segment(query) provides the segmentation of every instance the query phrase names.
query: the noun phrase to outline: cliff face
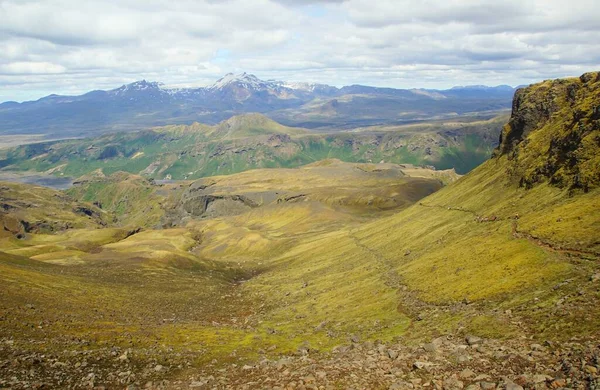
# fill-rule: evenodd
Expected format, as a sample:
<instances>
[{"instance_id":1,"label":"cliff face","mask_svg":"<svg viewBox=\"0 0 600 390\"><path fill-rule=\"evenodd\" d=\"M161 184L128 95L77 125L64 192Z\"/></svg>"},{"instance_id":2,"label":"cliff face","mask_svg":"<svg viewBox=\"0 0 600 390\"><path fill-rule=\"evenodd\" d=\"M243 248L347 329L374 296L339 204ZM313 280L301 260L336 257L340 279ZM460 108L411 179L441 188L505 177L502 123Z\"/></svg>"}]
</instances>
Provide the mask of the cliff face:
<instances>
[{"instance_id":1,"label":"cliff face","mask_svg":"<svg viewBox=\"0 0 600 390\"><path fill-rule=\"evenodd\" d=\"M588 190L600 186L600 72L589 72L578 78L547 81L518 90L515 94L511 117L508 124L504 126L500 139L500 144L493 155L497 156L507 155L509 160L509 174L523 186L528 188L540 182L547 181L559 187Z\"/></svg>"}]
</instances>

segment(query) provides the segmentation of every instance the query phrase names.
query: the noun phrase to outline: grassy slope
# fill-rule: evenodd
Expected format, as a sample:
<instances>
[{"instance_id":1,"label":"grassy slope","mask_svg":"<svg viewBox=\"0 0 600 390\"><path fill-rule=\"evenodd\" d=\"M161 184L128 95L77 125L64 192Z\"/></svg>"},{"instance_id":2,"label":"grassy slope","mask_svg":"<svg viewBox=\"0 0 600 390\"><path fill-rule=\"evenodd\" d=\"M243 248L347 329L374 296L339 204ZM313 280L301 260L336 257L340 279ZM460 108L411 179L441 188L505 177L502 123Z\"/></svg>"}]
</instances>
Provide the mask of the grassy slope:
<instances>
[{"instance_id":1,"label":"grassy slope","mask_svg":"<svg viewBox=\"0 0 600 390\"><path fill-rule=\"evenodd\" d=\"M564 338L574 334L585 336L598 332L598 292L588 278L598 265L585 259L589 255L554 251L532 240L513 236L513 222L518 222L518 232L534 232L543 240L589 252L599 250L593 238L598 236L598 191L569 197L567 192L543 184L529 191L512 185L505 177L506 157L492 160L455 183L397 214L365 223L364 217L317 202L285 203L258 208L237 216L192 222L186 227L137 233L125 239L117 229L102 237L89 230L95 242L81 246L90 236L74 231L55 243L48 235L33 238L28 249L4 242L0 262L2 270L2 307L21 322L3 321L0 326L17 340L41 340L32 348L53 352L54 345L41 341L53 337L60 346L75 335L100 348L114 345L134 348L141 362L159 355L201 364L217 357L219 362L254 359L258 350L276 346L271 355L290 353L303 344L322 351L347 342L352 334L364 339L426 339L435 334L470 332L493 337L508 337L537 331L540 338ZM40 259L62 265L52 266L13 255L22 254L36 258L45 250L39 245L59 245L79 252L75 261L61 254ZM533 226L545 226L555 216L542 212L549 207L564 212L562 229L538 231ZM494 222L476 222L476 215L497 218ZM25 303L33 303L39 310L22 312ZM28 324L43 322L41 330ZM68 323L62 313L70 313Z\"/></svg>"},{"instance_id":2,"label":"grassy slope","mask_svg":"<svg viewBox=\"0 0 600 390\"><path fill-rule=\"evenodd\" d=\"M514 181L514 156L502 155L489 161L464 178L395 216L373 222L363 227L350 227L301 241L290 250L275 255L266 263L270 271L250 281L246 286L258 288L275 309L269 317L272 324L280 324L282 331L294 334L328 317L337 324L334 332L360 329L360 325L345 327L355 317L349 314L355 308L370 307L368 313L360 311L360 318L368 318L370 312L389 328L398 330L404 322L402 316L385 308L398 303L400 312L409 318L425 320L413 322L410 335L420 337L427 334L465 329L487 336L504 337L536 331L538 337L567 338L573 335L590 336L600 331L599 324L592 319L599 315L598 291L591 278L598 270L600 223L598 189L585 188L587 193L554 187L553 180L537 182L527 190ZM559 110L552 120L531 133L523 145L534 148L539 138L565 137ZM310 294L298 294L296 299L282 297L280 292L305 284ZM400 290L400 299L384 294L374 307L370 305L370 295L379 291L390 292ZM575 112L583 105L590 106L588 89L581 89L575 104ZM595 160L594 154L577 152L583 168ZM223 257L235 252L236 240L225 240ZM288 319L290 311L307 320L301 326ZM543 84L526 90L530 92L547 91L547 85ZM560 87L557 93L559 103L567 89ZM355 304L351 309L343 298L349 296ZM207 255L220 256L213 247ZM330 304L339 300L341 304L331 310ZM339 279L349 282L339 287ZM522 169L527 173L530 166L526 164ZM559 87L569 82L557 81ZM380 281L371 285L374 276ZM590 147L583 138L583 147ZM553 151L547 158L556 158ZM239 246L240 253L248 249ZM356 288L346 288L356 283Z\"/></svg>"},{"instance_id":3,"label":"grassy slope","mask_svg":"<svg viewBox=\"0 0 600 390\"><path fill-rule=\"evenodd\" d=\"M325 331L312 334L311 328L326 319L322 312L309 320L294 321L294 327L285 330L278 318L288 321L294 310L299 314L316 309L311 302L312 283L304 290L304 260L294 260L293 253L337 235L345 242L343 237L348 226L359 226L365 219L366 198L384 184L401 193L403 188L396 188L399 181L410 183L412 179L390 164L382 167L370 164L356 166L331 160L296 170L253 171L233 176L206 179L221 182L219 191L247 194L254 191L315 191L315 199L298 203L272 203L239 216L192 222L186 227L136 232L132 229L106 228L105 230L75 229L58 235L31 235L26 241L12 238L1 242L0 267L4 281L1 307L23 319L21 323L2 323L0 326L18 340L31 338L36 340L52 337L62 346L72 336L83 337L99 349L108 344L127 347L132 342L136 348L148 351L159 341L187 358L202 363L217 357L223 363L234 350L241 359L255 358L257 350L277 344L274 354L291 353L302 343L309 342L314 348L328 348L347 341L349 334L372 328L374 320L391 329L404 329L408 323L405 316L390 310L395 290L387 288L381 293L387 298L375 304L365 301L361 309L351 303L351 299L371 299L371 294L353 297L350 291L335 291L337 297L329 296L328 312L343 303L346 310L335 310L340 325L328 334ZM105 179L104 187L96 188L101 178L86 178L93 185L74 188L76 194L90 200L93 192L108 211L118 212L114 202L124 194L130 198L146 187L145 180L120 174ZM262 280L259 284L239 281L288 269L275 263L291 261L290 272L278 287L289 290L290 305L281 307L264 295L271 295ZM331 263L315 267L328 267L317 272L328 278L329 272L347 273L350 262L367 271L368 275L357 274L357 282L369 290L378 289L381 281L377 272L358 254L349 254L348 263L336 266ZM439 186L439 176L444 172L407 168L416 183ZM345 185L344 198L352 207L338 208L339 195L331 193L331 186ZM394 207L404 207L418 199L420 190L410 189L404 200ZM171 190L165 187L156 187L161 199L176 203L168 194ZM40 311L20 313L24 303L33 303ZM45 318L42 332L27 325ZM440 177L448 181L456 180L452 172ZM138 198L142 207L154 198ZM42 341L35 348L53 350ZM329 278L330 288L334 293L336 283ZM160 353L172 356L160 345ZM71 298L61 299L68 290ZM68 313L71 322L66 321L63 313ZM374 333L377 327L367 333L380 337Z\"/></svg>"},{"instance_id":4,"label":"grassy slope","mask_svg":"<svg viewBox=\"0 0 600 390\"><path fill-rule=\"evenodd\" d=\"M432 195L416 205L391 217L362 226L348 227L301 241L291 249L278 255L273 250L265 265L269 270L244 285L250 291L261 291L263 298L275 309L268 314L268 323L285 333L309 337L310 329L325 320L333 334L357 332L382 338L402 335L411 323L408 336L420 338L446 331L455 332L465 328L485 336L506 337L528 331L527 326L539 331L539 337L564 338L574 334L590 335L600 330L599 325L590 319L599 314L598 293L589 276L598 270L594 260L598 255L575 252L598 252L596 238L600 233L597 191L572 198L566 192L544 185L529 191L512 186L504 179L507 162L503 159L491 161L457 183ZM228 249L220 254L212 248L207 249L206 255L228 257L237 249L247 255L249 250L239 238L231 240L222 234L217 240ZM544 213L548 209L572 211L560 224L561 229L534 230L533 226L549 225L552 217ZM528 232L557 247L572 245L573 252L562 252L536 240L525 238ZM568 313L556 313L557 302L567 296ZM515 319L504 313L509 308L525 323L524 327L514 325ZM492 222L476 222L476 216L497 218ZM555 291L554 286L567 280L568 284ZM265 250L256 253L263 263ZM239 227L239 218L231 223ZM515 223L520 234L513 233ZM301 323L291 318L291 312ZM414 321L419 315L424 321Z\"/></svg>"},{"instance_id":5,"label":"grassy slope","mask_svg":"<svg viewBox=\"0 0 600 390\"><path fill-rule=\"evenodd\" d=\"M346 163L336 159L327 159L298 168L288 169L266 169L252 170L233 175L215 176L199 180L197 184L211 187L205 192L216 195L244 194L251 197L260 205L266 204L276 199L281 201L298 196L305 200L311 200L334 206L342 206L381 210L392 209L411 204L417 200L441 188L442 183L449 183L457 180L459 176L453 170L439 171L406 165L386 164L360 164Z\"/></svg>"},{"instance_id":6,"label":"grassy slope","mask_svg":"<svg viewBox=\"0 0 600 390\"><path fill-rule=\"evenodd\" d=\"M108 177L99 177L79 178L80 183L65 192L74 198L86 202L96 202L114 217L113 223L122 226L150 227L159 224L163 211L159 205L164 198L156 194L156 188L144 178L123 172L118 172Z\"/></svg>"},{"instance_id":7,"label":"grassy slope","mask_svg":"<svg viewBox=\"0 0 600 390\"><path fill-rule=\"evenodd\" d=\"M11 236L20 233L34 232L41 233L47 233L75 228L97 228L103 226L106 222L107 216L100 209L89 204L78 202L61 192L44 187L5 182L0 182L0 197L1 201L0 222L2 226L0 237ZM85 211L92 214L88 216Z\"/></svg>"}]
</instances>

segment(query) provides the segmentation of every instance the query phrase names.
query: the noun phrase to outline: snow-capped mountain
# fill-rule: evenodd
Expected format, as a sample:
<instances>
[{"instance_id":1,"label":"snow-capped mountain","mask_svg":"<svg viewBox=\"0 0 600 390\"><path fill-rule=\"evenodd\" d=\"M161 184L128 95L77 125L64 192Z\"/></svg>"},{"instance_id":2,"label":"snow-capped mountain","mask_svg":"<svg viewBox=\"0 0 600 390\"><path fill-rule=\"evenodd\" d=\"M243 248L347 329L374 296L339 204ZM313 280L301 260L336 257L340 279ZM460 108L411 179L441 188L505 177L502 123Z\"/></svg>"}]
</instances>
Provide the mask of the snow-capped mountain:
<instances>
[{"instance_id":1,"label":"snow-capped mountain","mask_svg":"<svg viewBox=\"0 0 600 390\"><path fill-rule=\"evenodd\" d=\"M143 100L149 96L163 100L167 98L174 101L204 98L210 100L218 106L222 103L229 105L255 100L255 104L266 103L270 105L276 104L273 99L285 101L294 100L306 100L317 96L334 94L338 89L330 86L306 83L290 83L282 81L268 80L262 80L255 76L244 72L236 75L232 73L227 74L210 86L197 88L176 88L167 86L162 83L143 80L128 84L107 92L110 96L119 97L125 97L131 100ZM289 102L280 104L282 106L289 106Z\"/></svg>"},{"instance_id":2,"label":"snow-capped mountain","mask_svg":"<svg viewBox=\"0 0 600 390\"><path fill-rule=\"evenodd\" d=\"M204 94L205 90L202 88L184 88L170 87L161 82L150 82L145 80L141 80L129 84L125 84L118 88L106 92L113 96L119 96L138 97L143 98L144 96L167 97L183 98L192 95Z\"/></svg>"},{"instance_id":3,"label":"snow-capped mountain","mask_svg":"<svg viewBox=\"0 0 600 390\"><path fill-rule=\"evenodd\" d=\"M111 91L115 94L124 94L131 91L159 90L165 84L158 82L149 82L145 80L141 80L143 81L138 81L133 83L124 85L121 87Z\"/></svg>"},{"instance_id":4,"label":"snow-capped mountain","mask_svg":"<svg viewBox=\"0 0 600 390\"><path fill-rule=\"evenodd\" d=\"M255 76L244 72L236 75L232 73L227 74L212 85L207 89L212 93L229 96L237 101L244 101L253 97L257 96L262 99L267 98L275 98L283 100L303 100L314 98L320 96L331 96L338 92L338 88L320 84L314 84L302 82L290 82L274 80L262 80Z\"/></svg>"},{"instance_id":5,"label":"snow-capped mountain","mask_svg":"<svg viewBox=\"0 0 600 390\"><path fill-rule=\"evenodd\" d=\"M490 111L509 108L514 90L510 87L462 87L439 91L433 90L380 88L357 85L339 88L323 84L274 80L263 80L249 73L234 74L229 73L208 87L190 88L173 88L159 82L143 80L124 85L108 91L92 91L79 96L67 96L51 95L36 101L20 103L8 102L0 105L0 134L44 133L57 137L80 136L120 130L127 131L169 124L190 123L195 121L213 124L240 113L255 112L266 114L284 124L311 127L346 128L356 125L378 124L456 115L465 112Z\"/></svg>"},{"instance_id":6,"label":"snow-capped mountain","mask_svg":"<svg viewBox=\"0 0 600 390\"><path fill-rule=\"evenodd\" d=\"M208 87L208 91L221 99L232 99L238 102L242 102L252 98L258 95L262 99L275 97L279 99L288 99L290 96L289 92L275 83L268 81L264 81L251 74L244 73L236 75L230 73L219 79L212 86Z\"/></svg>"},{"instance_id":7,"label":"snow-capped mountain","mask_svg":"<svg viewBox=\"0 0 600 390\"><path fill-rule=\"evenodd\" d=\"M213 90L218 89L224 89L233 85L240 86L249 89L253 89L257 90L271 87L273 85L271 83L261 80L254 75L245 72L238 75L231 73L226 74L226 75L215 82L209 89Z\"/></svg>"}]
</instances>

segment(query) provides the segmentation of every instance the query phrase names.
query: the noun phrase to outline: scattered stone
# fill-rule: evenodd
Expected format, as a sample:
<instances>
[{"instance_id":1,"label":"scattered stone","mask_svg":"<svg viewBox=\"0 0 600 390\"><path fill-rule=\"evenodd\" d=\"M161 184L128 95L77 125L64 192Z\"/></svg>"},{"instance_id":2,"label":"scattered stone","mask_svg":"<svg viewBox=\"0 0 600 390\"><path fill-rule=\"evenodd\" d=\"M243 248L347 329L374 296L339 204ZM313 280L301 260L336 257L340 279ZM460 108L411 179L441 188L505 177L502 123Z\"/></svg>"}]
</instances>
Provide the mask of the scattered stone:
<instances>
[{"instance_id":1,"label":"scattered stone","mask_svg":"<svg viewBox=\"0 0 600 390\"><path fill-rule=\"evenodd\" d=\"M521 386L515 383L510 382L506 384L506 390L523 390L525 389Z\"/></svg>"},{"instance_id":2,"label":"scattered stone","mask_svg":"<svg viewBox=\"0 0 600 390\"><path fill-rule=\"evenodd\" d=\"M286 358L281 358L283 359L279 359L275 364L275 366L279 369L281 369L285 367L290 366L292 362L290 359Z\"/></svg>"},{"instance_id":3,"label":"scattered stone","mask_svg":"<svg viewBox=\"0 0 600 390\"><path fill-rule=\"evenodd\" d=\"M546 375L540 374L536 374L538 375L533 375L531 378L531 382L535 383L536 384L543 383L549 380L550 380L554 379Z\"/></svg>"},{"instance_id":4,"label":"scattered stone","mask_svg":"<svg viewBox=\"0 0 600 390\"><path fill-rule=\"evenodd\" d=\"M472 378L476 376L475 372L468 368L467 368L463 370L462 370L459 375L460 379L467 380Z\"/></svg>"},{"instance_id":5,"label":"scattered stone","mask_svg":"<svg viewBox=\"0 0 600 390\"><path fill-rule=\"evenodd\" d=\"M398 381L394 383L387 389L392 390L402 390L413 389L414 387L414 385L410 383L403 381Z\"/></svg>"},{"instance_id":6,"label":"scattered stone","mask_svg":"<svg viewBox=\"0 0 600 390\"><path fill-rule=\"evenodd\" d=\"M428 352L433 353L437 352L437 348L435 344L433 343L428 343L423 345L423 349Z\"/></svg>"},{"instance_id":7,"label":"scattered stone","mask_svg":"<svg viewBox=\"0 0 600 390\"><path fill-rule=\"evenodd\" d=\"M138 365L129 363L133 356L132 349L106 348L100 356L98 350L69 351L68 355L12 354L5 352L22 347L20 343L8 344L6 338L0 341L0 352L4 349L5 355L0 355L0 372L8 374L0 377L0 388L31 389L54 388L126 388L130 384L146 389L263 389L313 389L326 390L338 388L357 389L379 388L402 390L406 389L453 390L505 390L581 388L594 388L598 382L597 356L600 356L600 345L595 341L581 341L574 338L569 343L536 344L524 339L499 341L491 339L469 340L462 344L462 340L450 336L437 338L419 348L397 342L384 344L379 341L358 342L334 348L333 354L311 351L310 355L300 354L273 361L261 355L256 362L241 363L235 359L225 368L214 361L202 367L190 365L190 356L177 358L178 354L155 349L164 353L157 364L157 360L149 360ZM165 378L172 370L192 376L166 384ZM136 361L145 357L145 353L141 350L135 353ZM69 385L59 380L79 376ZM28 376L35 372L35 383ZM48 371L53 376L42 376ZM425 353L435 349L435 354ZM74 340L79 346L82 340ZM482 344L485 348L474 347Z\"/></svg>"},{"instance_id":8,"label":"scattered stone","mask_svg":"<svg viewBox=\"0 0 600 390\"><path fill-rule=\"evenodd\" d=\"M433 366L433 363L427 362L417 361L413 363L413 368L417 369L418 370L425 369L430 367Z\"/></svg>"},{"instance_id":9,"label":"scattered stone","mask_svg":"<svg viewBox=\"0 0 600 390\"><path fill-rule=\"evenodd\" d=\"M525 375L520 375L514 378L514 383L523 386L529 382L529 378Z\"/></svg>"},{"instance_id":10,"label":"scattered stone","mask_svg":"<svg viewBox=\"0 0 600 390\"><path fill-rule=\"evenodd\" d=\"M307 342L303 342L297 349L297 353L304 356L308 355L311 349L310 348L309 344Z\"/></svg>"},{"instance_id":11,"label":"scattered stone","mask_svg":"<svg viewBox=\"0 0 600 390\"><path fill-rule=\"evenodd\" d=\"M461 364L469 362L470 359L468 355L462 354L456 357L457 362Z\"/></svg>"},{"instance_id":12,"label":"scattered stone","mask_svg":"<svg viewBox=\"0 0 600 390\"><path fill-rule=\"evenodd\" d=\"M448 378L443 381L443 389L446 390L456 390L463 389L464 387L464 383L456 378L452 377Z\"/></svg>"},{"instance_id":13,"label":"scattered stone","mask_svg":"<svg viewBox=\"0 0 600 390\"><path fill-rule=\"evenodd\" d=\"M472 335L468 335L465 339L468 344L469 345L471 346L481 344L483 340L482 338Z\"/></svg>"}]
</instances>

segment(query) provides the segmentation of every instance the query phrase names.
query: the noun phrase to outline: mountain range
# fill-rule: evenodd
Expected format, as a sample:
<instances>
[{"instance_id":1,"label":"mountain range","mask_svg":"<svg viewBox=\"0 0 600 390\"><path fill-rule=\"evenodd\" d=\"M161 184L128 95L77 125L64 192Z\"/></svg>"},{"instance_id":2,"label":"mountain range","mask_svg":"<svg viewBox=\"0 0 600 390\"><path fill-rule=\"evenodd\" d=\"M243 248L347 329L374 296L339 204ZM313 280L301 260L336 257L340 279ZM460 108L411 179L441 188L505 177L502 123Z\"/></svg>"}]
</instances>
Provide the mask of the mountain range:
<instances>
[{"instance_id":1,"label":"mountain range","mask_svg":"<svg viewBox=\"0 0 600 390\"><path fill-rule=\"evenodd\" d=\"M471 114L483 115L509 109L515 89L509 86L488 87L484 86L456 87L446 90L380 88L358 85L347 86L340 88L322 84L264 81L251 74L243 73L238 75L228 74L209 87L189 88L170 88L158 82L139 81L106 91L96 90L77 96L51 95L38 100L20 103L8 102L0 104L0 134L41 134L49 138L79 137L117 131L128 131L173 124L189 124L196 121L209 124L214 124L238 114L253 112L263 113L285 125L332 131L370 125L399 124Z\"/></svg>"}]
</instances>

